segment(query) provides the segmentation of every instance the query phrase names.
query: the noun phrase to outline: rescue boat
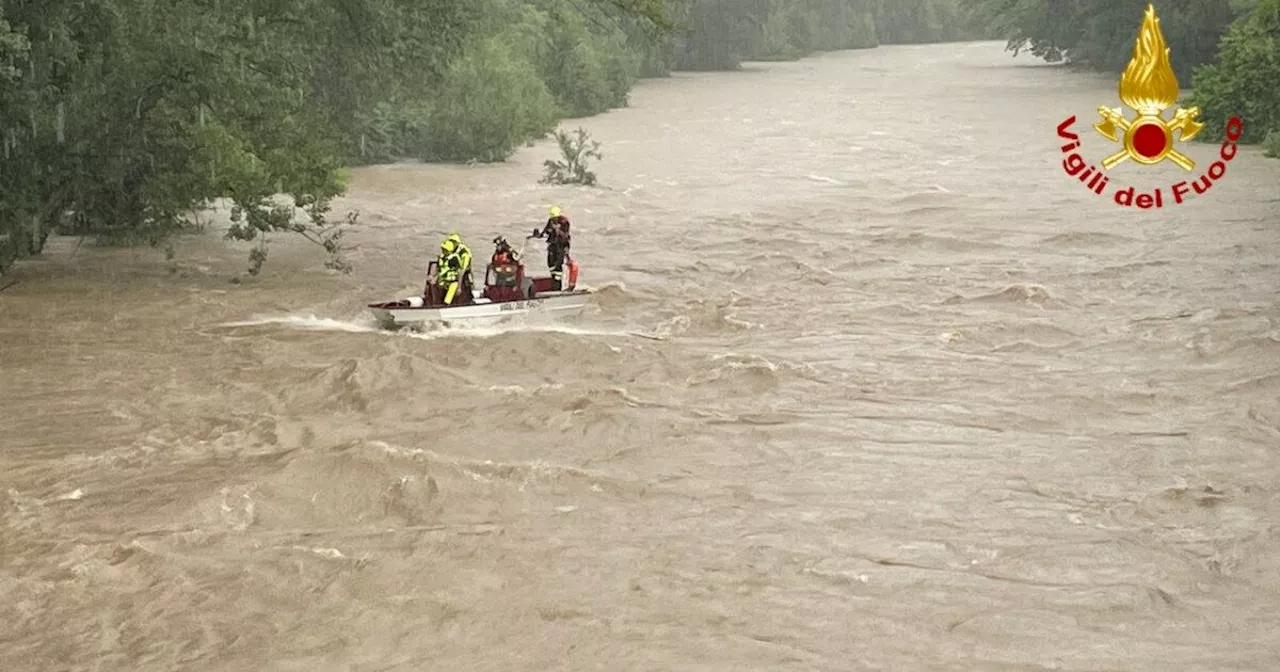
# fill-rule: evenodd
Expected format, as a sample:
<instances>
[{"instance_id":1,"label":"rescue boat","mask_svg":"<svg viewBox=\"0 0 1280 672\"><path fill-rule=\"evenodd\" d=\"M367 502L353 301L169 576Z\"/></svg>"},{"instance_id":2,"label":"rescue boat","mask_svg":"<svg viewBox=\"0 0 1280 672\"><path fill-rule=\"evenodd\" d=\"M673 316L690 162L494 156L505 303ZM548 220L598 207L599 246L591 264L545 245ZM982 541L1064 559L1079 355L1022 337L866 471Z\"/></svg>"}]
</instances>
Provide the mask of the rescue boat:
<instances>
[{"instance_id":1,"label":"rescue boat","mask_svg":"<svg viewBox=\"0 0 1280 672\"><path fill-rule=\"evenodd\" d=\"M447 326L457 323L486 324L505 321L515 316L536 313L558 316L570 316L580 314L590 302L593 290L576 288L579 266L571 257L566 257L566 281L562 289L553 277L527 277L521 261L495 265L491 263L486 265L483 290L479 296L474 296L474 290L464 283L451 304L444 304L442 289L429 279L436 277L437 262L433 261L428 268L428 280L422 295L367 304L381 325L388 328L436 324Z\"/></svg>"}]
</instances>

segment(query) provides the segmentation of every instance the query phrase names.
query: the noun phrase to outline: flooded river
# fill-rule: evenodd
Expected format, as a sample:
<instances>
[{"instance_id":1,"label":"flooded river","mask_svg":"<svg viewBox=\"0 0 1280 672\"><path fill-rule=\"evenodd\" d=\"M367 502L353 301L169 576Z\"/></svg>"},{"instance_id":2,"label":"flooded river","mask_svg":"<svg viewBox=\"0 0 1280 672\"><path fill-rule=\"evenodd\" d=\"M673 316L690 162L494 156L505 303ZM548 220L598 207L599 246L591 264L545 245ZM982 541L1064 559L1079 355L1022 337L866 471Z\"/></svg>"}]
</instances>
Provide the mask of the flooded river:
<instances>
[{"instance_id":1,"label":"flooded river","mask_svg":"<svg viewBox=\"0 0 1280 672\"><path fill-rule=\"evenodd\" d=\"M220 241L220 223L181 241L173 265L154 250L103 250L65 238L13 275L20 282L0 295L0 670L24 671L829 670L1280 670L1280 164L1245 148L1209 194L1152 212L1120 207L1065 176L1055 127L1073 113L1092 162L1113 151L1091 128L1098 105L1117 106L1115 79L1035 65L987 43L884 48L642 83L628 108L578 122L603 143L599 189L538 186L546 141L499 166L389 166L360 169L336 210L360 209L348 276L326 273L317 247L278 237L261 277L232 285L247 249ZM364 303L413 294L441 236L456 228L483 259L495 234L521 239L557 203L572 220L583 283L600 290L595 308L578 320L416 335L376 332ZM1178 167L1146 168L1118 166L1112 180L1152 186L1186 179ZM1182 148L1206 168L1217 146Z\"/></svg>"}]
</instances>

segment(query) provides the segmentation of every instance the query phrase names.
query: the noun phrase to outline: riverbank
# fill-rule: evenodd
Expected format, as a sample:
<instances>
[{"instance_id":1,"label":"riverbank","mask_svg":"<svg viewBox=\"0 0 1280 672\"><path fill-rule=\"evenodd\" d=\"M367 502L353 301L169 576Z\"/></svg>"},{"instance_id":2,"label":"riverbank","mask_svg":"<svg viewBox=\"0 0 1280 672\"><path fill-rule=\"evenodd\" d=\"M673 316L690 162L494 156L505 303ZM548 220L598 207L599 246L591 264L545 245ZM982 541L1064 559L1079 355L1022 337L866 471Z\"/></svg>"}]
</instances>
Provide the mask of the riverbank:
<instances>
[{"instance_id":1,"label":"riverbank","mask_svg":"<svg viewBox=\"0 0 1280 672\"><path fill-rule=\"evenodd\" d=\"M369 165L408 158L442 162L496 162L552 130L565 119L583 118L625 105L640 74L735 68L743 58L791 58L822 51L875 46L880 40L877 16L908 39L955 37L957 0L914 0L905 4L868 0L779 0L766 3L729 3L713 0L648 3L506 0L421 4L393 0L357 13L325 14L302 0L282 0L247 17L240 7L182 1L162 20L146 4L125 0L101 32L76 30L81 14L52 14L39 4L10 8L0 22L0 61L14 64L0 69L0 118L7 169L0 176L0 273L15 260L41 252L49 230L86 235L108 244L156 243L186 226L186 214L213 199L234 195L240 217L230 233L251 242L270 232L295 230L300 224L272 206L272 193L289 193L313 211L305 233L324 242L324 208L342 189L342 164ZM647 21L669 10L664 33Z\"/></svg>"}]
</instances>

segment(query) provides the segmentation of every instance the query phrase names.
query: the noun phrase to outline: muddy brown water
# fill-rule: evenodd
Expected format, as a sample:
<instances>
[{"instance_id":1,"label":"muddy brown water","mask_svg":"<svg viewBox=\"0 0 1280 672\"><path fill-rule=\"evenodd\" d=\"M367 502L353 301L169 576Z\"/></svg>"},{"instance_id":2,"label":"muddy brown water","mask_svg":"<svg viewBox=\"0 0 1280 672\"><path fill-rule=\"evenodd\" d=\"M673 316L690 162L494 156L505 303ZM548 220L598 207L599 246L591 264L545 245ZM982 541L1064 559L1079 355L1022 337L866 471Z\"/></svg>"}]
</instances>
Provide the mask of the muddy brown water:
<instances>
[{"instance_id":1,"label":"muddy brown water","mask_svg":"<svg viewBox=\"0 0 1280 672\"><path fill-rule=\"evenodd\" d=\"M578 122L604 143L600 190L537 185L546 142L499 166L389 166L360 169L339 209L359 208L348 277L326 273L315 247L279 238L261 278L230 285L246 254L210 233L181 240L173 269L154 250L104 250L59 239L0 296L0 670L34 670L1273 670L1280 669L1280 163L1244 149L1209 195L1151 213L1119 208L1064 176L1054 127L1073 113L1091 161L1111 151L1090 128L1098 105L1117 105L1114 79L1037 66L987 43L884 48L642 83L628 108ZM554 203L572 217L583 282L600 290L596 306L581 319L417 335L376 332L362 304L411 294L439 237L456 228L482 256L494 234L518 238ZM1182 179L1179 168L1115 168L1116 178L1152 186ZM1217 147L1198 144L1184 151L1207 167Z\"/></svg>"}]
</instances>

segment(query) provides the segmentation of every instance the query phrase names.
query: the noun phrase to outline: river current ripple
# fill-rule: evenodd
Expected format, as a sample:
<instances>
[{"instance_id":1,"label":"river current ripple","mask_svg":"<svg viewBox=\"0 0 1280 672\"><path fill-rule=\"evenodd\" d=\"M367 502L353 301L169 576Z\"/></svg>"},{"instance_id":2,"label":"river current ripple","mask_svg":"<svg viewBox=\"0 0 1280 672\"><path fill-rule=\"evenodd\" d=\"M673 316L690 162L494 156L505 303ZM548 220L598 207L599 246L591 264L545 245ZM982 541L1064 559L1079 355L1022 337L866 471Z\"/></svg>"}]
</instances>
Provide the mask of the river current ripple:
<instances>
[{"instance_id":1,"label":"river current ripple","mask_svg":"<svg viewBox=\"0 0 1280 672\"><path fill-rule=\"evenodd\" d=\"M229 286L246 253L219 240L217 217L206 234L183 239L172 269L148 250L106 250L59 239L0 296L0 670L1092 670L1280 670L1280 204L1280 164L1246 147L1209 195L1144 213L1093 196L1064 173L1056 126L1073 113L1090 162L1114 150L1090 129L1098 105L1116 106L1114 80L1011 59L997 43L891 47L642 83L628 108L578 122L604 143L600 190L537 185L545 142L498 166L400 165L360 169L339 209L359 208L348 276L326 274L313 247L280 238L261 278ZM520 237L554 204L571 216L584 282L601 290L597 307L578 321L411 335L375 331L362 304L413 292L437 239L455 228L480 252L495 234ZM1113 179L1153 186L1183 179L1179 168L1116 167ZM1196 144L1183 151L1207 166L1218 147Z\"/></svg>"}]
</instances>

